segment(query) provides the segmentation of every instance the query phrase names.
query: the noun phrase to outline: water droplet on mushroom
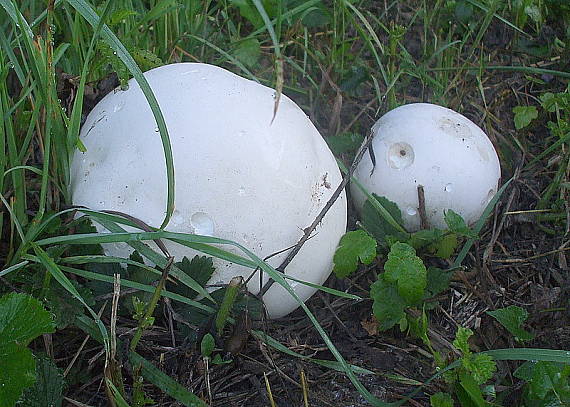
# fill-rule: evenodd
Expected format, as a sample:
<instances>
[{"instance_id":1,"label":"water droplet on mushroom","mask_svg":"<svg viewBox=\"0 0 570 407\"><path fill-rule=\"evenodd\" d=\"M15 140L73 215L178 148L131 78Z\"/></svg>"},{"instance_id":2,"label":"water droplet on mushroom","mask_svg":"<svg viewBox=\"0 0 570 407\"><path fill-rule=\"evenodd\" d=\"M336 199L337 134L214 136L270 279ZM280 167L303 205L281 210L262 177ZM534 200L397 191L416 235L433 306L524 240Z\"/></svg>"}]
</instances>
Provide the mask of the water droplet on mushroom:
<instances>
[{"instance_id":1,"label":"water droplet on mushroom","mask_svg":"<svg viewBox=\"0 0 570 407\"><path fill-rule=\"evenodd\" d=\"M202 212L197 212L192 215L190 220L191 224L194 229L194 233L200 235L209 236L213 236L214 228L214 222L206 213Z\"/></svg>"},{"instance_id":2,"label":"water droplet on mushroom","mask_svg":"<svg viewBox=\"0 0 570 407\"><path fill-rule=\"evenodd\" d=\"M445 185L444 190L446 192L452 192L453 190L453 184L449 183Z\"/></svg>"},{"instance_id":3,"label":"water droplet on mushroom","mask_svg":"<svg viewBox=\"0 0 570 407\"><path fill-rule=\"evenodd\" d=\"M417 214L417 210L416 209L412 207L408 207L406 211L409 216L415 216Z\"/></svg>"}]
</instances>

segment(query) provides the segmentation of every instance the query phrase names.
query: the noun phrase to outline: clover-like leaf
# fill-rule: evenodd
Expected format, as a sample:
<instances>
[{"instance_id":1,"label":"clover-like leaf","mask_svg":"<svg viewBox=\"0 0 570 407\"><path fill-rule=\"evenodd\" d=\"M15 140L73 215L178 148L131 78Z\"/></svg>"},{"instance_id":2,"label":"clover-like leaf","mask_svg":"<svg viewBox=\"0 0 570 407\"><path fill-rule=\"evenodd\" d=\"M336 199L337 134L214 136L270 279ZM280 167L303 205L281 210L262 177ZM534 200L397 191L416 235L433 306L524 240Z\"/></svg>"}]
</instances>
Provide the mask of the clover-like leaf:
<instances>
[{"instance_id":1,"label":"clover-like leaf","mask_svg":"<svg viewBox=\"0 0 570 407\"><path fill-rule=\"evenodd\" d=\"M364 264L370 264L376 256L376 250L377 242L366 231L360 230L347 232L341 239L333 258L334 266L333 270L336 276L340 278L346 277L356 270L358 265L359 260Z\"/></svg>"},{"instance_id":2,"label":"clover-like leaf","mask_svg":"<svg viewBox=\"0 0 570 407\"><path fill-rule=\"evenodd\" d=\"M504 308L498 309L494 311L487 311L487 313L498 321L502 325L519 341L533 340L534 336L533 334L523 329L522 325L528 317L528 312L522 308L515 305Z\"/></svg>"},{"instance_id":3,"label":"clover-like leaf","mask_svg":"<svg viewBox=\"0 0 570 407\"><path fill-rule=\"evenodd\" d=\"M387 281L397 283L398 290L398 294L412 304L416 303L422 299L427 283L427 273L426 268L422 260L417 256L414 248L405 243L398 242L392 245L388 258L384 266L385 273L384 274Z\"/></svg>"}]
</instances>

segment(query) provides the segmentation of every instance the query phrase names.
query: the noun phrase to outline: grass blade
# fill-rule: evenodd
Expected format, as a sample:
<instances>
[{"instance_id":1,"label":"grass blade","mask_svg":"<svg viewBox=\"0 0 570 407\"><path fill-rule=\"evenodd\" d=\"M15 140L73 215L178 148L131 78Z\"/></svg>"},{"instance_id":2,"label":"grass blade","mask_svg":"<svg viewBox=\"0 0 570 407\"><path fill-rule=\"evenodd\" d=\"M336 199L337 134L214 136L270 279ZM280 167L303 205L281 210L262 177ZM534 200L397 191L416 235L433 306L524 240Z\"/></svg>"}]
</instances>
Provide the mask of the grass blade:
<instances>
[{"instance_id":1,"label":"grass blade","mask_svg":"<svg viewBox=\"0 0 570 407\"><path fill-rule=\"evenodd\" d=\"M158 126L162 143L166 165L167 179L167 205L165 217L160 227L162 229L167 226L174 210L175 186L173 154L171 145L165 120L157 100L142 72L130 54L122 43L106 24L103 24L101 30L101 36L115 52L133 76L139 85L148 102ZM84 0L67 0L68 3L78 11L94 29L100 24L100 18L90 5Z\"/></svg>"},{"instance_id":2,"label":"grass blade","mask_svg":"<svg viewBox=\"0 0 570 407\"><path fill-rule=\"evenodd\" d=\"M154 365L132 350L129 354L130 361L133 366L142 366L142 376L147 380L184 405L188 407L207 407L206 403L198 397L190 392L180 384L154 366Z\"/></svg>"}]
</instances>

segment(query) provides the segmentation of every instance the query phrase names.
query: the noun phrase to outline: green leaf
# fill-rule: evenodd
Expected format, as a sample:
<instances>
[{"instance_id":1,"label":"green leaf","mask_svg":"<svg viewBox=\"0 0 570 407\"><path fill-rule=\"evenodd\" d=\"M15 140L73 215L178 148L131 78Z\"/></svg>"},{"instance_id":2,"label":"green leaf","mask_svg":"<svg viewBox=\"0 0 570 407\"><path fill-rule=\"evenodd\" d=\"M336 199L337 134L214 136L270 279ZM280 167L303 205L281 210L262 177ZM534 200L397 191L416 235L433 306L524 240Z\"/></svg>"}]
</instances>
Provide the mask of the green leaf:
<instances>
[{"instance_id":1,"label":"green leaf","mask_svg":"<svg viewBox=\"0 0 570 407\"><path fill-rule=\"evenodd\" d=\"M332 151L335 155L339 155L345 153L354 151L360 147L364 140L364 138L361 134L357 133L350 132L346 132L335 136L328 137L326 141Z\"/></svg>"},{"instance_id":2,"label":"green leaf","mask_svg":"<svg viewBox=\"0 0 570 407\"><path fill-rule=\"evenodd\" d=\"M544 406L552 406L565 405L570 403L570 382L568 378L570 374L570 365L561 363L542 361L527 361L515 371L514 375L528 382L526 386L525 398L529 405ZM557 398L563 404L549 404L548 401L552 398Z\"/></svg>"},{"instance_id":3,"label":"green leaf","mask_svg":"<svg viewBox=\"0 0 570 407\"><path fill-rule=\"evenodd\" d=\"M134 47L129 50L133 58L142 71L147 71L164 65L163 61L156 55L148 50Z\"/></svg>"},{"instance_id":4,"label":"green leaf","mask_svg":"<svg viewBox=\"0 0 570 407\"><path fill-rule=\"evenodd\" d=\"M28 348L13 345L9 351L5 348L0 348L0 359L1 363L0 374L0 407L13 407L20 396L23 390L32 385L35 381L35 361L31 352Z\"/></svg>"},{"instance_id":5,"label":"green leaf","mask_svg":"<svg viewBox=\"0 0 570 407\"><path fill-rule=\"evenodd\" d=\"M429 397L431 398L430 399L430 403L431 407L453 407L453 400L450 394L446 393L439 392Z\"/></svg>"},{"instance_id":6,"label":"green leaf","mask_svg":"<svg viewBox=\"0 0 570 407\"><path fill-rule=\"evenodd\" d=\"M433 244L433 248L436 256L443 259L447 259L451 257L457 248L458 246L458 241L456 233L449 233L442 237L442 239L436 243Z\"/></svg>"},{"instance_id":7,"label":"green leaf","mask_svg":"<svg viewBox=\"0 0 570 407\"><path fill-rule=\"evenodd\" d=\"M341 239L333 258L334 266L333 271L338 278L343 278L349 275L357 269L359 259L364 264L370 264L376 256L376 250L377 242L368 233L362 230L347 232Z\"/></svg>"},{"instance_id":8,"label":"green leaf","mask_svg":"<svg viewBox=\"0 0 570 407\"><path fill-rule=\"evenodd\" d=\"M35 338L45 333L50 333L54 332L54 324L50 314L44 308L38 300L28 295L16 293L11 293L0 298L0 351L6 346L13 343L22 346L26 346Z\"/></svg>"},{"instance_id":9,"label":"green leaf","mask_svg":"<svg viewBox=\"0 0 570 407\"><path fill-rule=\"evenodd\" d=\"M403 229L403 221L401 212L397 205L393 202L384 197L377 196L376 194L372 194L372 197L376 199L380 205L386 212L387 214L382 213L368 198L364 204L361 215L361 220L364 228L376 238L380 243L384 243L387 236L394 236L398 240L403 241L408 240L409 236L401 232ZM398 229L386 219L386 214L392 218L392 220L396 225L400 225L400 230Z\"/></svg>"},{"instance_id":10,"label":"green leaf","mask_svg":"<svg viewBox=\"0 0 570 407\"><path fill-rule=\"evenodd\" d=\"M131 16L135 16L138 14L136 11L127 9L120 9L115 11L114 11L111 15L107 24L111 27L120 23L121 23L129 17Z\"/></svg>"},{"instance_id":11,"label":"green leaf","mask_svg":"<svg viewBox=\"0 0 570 407\"><path fill-rule=\"evenodd\" d=\"M445 290L449 287L449 283L454 272L446 272L438 268L434 267L430 267L427 271L427 284L426 289L428 297L433 297L437 295Z\"/></svg>"},{"instance_id":12,"label":"green leaf","mask_svg":"<svg viewBox=\"0 0 570 407\"><path fill-rule=\"evenodd\" d=\"M35 380L35 361L30 350L25 347L34 339L42 334L54 332L54 324L50 315L38 300L26 294L13 293L2 296L0 301L0 407L12 407L19 398L23 390L33 384Z\"/></svg>"},{"instance_id":13,"label":"green leaf","mask_svg":"<svg viewBox=\"0 0 570 407\"><path fill-rule=\"evenodd\" d=\"M393 283L386 281L384 273L378 276L378 280L371 285L370 296L373 301L373 312L375 317L379 322L379 330L386 330L391 328L406 317L405 310L409 304L398 293L397 286Z\"/></svg>"},{"instance_id":14,"label":"green leaf","mask_svg":"<svg viewBox=\"0 0 570 407\"><path fill-rule=\"evenodd\" d=\"M515 127L518 130L522 129L530 124L532 120L536 119L538 116L538 112L536 106L517 106L513 108Z\"/></svg>"},{"instance_id":15,"label":"green leaf","mask_svg":"<svg viewBox=\"0 0 570 407\"><path fill-rule=\"evenodd\" d=\"M522 308L515 305L493 311L487 311L487 313L498 321L502 325L519 341L533 340L534 336L533 334L523 329L522 326L528 317L528 312Z\"/></svg>"},{"instance_id":16,"label":"green leaf","mask_svg":"<svg viewBox=\"0 0 570 407\"><path fill-rule=\"evenodd\" d=\"M212 257L195 255L191 261L185 256L183 258L181 262L175 263L179 268L195 281L202 286L205 286L211 278L215 270ZM187 291L192 292L191 297L195 296L194 292L190 290Z\"/></svg>"},{"instance_id":17,"label":"green leaf","mask_svg":"<svg viewBox=\"0 0 570 407\"><path fill-rule=\"evenodd\" d=\"M458 396L463 406L467 405L471 405L479 407L485 407L488 405L483 398L482 392L477 383L474 379L468 372L463 371L459 373L459 382L462 389L464 390L465 394L464 396L458 391Z\"/></svg>"},{"instance_id":18,"label":"green leaf","mask_svg":"<svg viewBox=\"0 0 570 407\"><path fill-rule=\"evenodd\" d=\"M261 49L259 41L255 38L251 38L239 42L233 53L236 58L246 66L251 68L255 66L258 62L259 58L261 54Z\"/></svg>"},{"instance_id":19,"label":"green leaf","mask_svg":"<svg viewBox=\"0 0 570 407\"><path fill-rule=\"evenodd\" d=\"M408 241L408 243L417 250L423 249L429 246L437 245L444 237L444 231L439 229L423 229L413 233Z\"/></svg>"},{"instance_id":20,"label":"green leaf","mask_svg":"<svg viewBox=\"0 0 570 407\"><path fill-rule=\"evenodd\" d=\"M43 407L47 406L54 407L61 407L63 399L64 380L61 369L57 367L51 358L44 356L36 359L36 383L25 391L20 401L27 407Z\"/></svg>"},{"instance_id":21,"label":"green leaf","mask_svg":"<svg viewBox=\"0 0 570 407\"><path fill-rule=\"evenodd\" d=\"M462 365L471 375L477 384L481 385L490 379L491 379L496 370L496 364L490 355L479 353L477 354L473 354L465 355L462 360Z\"/></svg>"},{"instance_id":22,"label":"green leaf","mask_svg":"<svg viewBox=\"0 0 570 407\"><path fill-rule=\"evenodd\" d=\"M209 333L207 333L203 338L201 342L201 354L206 357L210 357L215 347L215 342L213 336Z\"/></svg>"},{"instance_id":23,"label":"green leaf","mask_svg":"<svg viewBox=\"0 0 570 407\"><path fill-rule=\"evenodd\" d=\"M458 214L449 208L448 210L444 211L444 219L450 231L462 236L469 238L473 238L477 236L466 224L463 218Z\"/></svg>"},{"instance_id":24,"label":"green leaf","mask_svg":"<svg viewBox=\"0 0 570 407\"><path fill-rule=\"evenodd\" d=\"M399 295L412 304L419 302L423 297L425 289L427 285L427 272L422 260L417 256L414 248L405 243L398 242L392 246L388 255L388 259L384 265L384 275L387 281L397 283L398 291Z\"/></svg>"},{"instance_id":25,"label":"green leaf","mask_svg":"<svg viewBox=\"0 0 570 407\"><path fill-rule=\"evenodd\" d=\"M470 329L462 327L459 327L457 331L455 340L453 341L453 345L465 355L467 355L471 353L468 342L469 338L473 335L473 331Z\"/></svg>"},{"instance_id":26,"label":"green leaf","mask_svg":"<svg viewBox=\"0 0 570 407\"><path fill-rule=\"evenodd\" d=\"M227 360L223 360L220 354L218 352L212 359L212 364L217 365L221 365L233 363L233 360L231 359Z\"/></svg>"}]
</instances>

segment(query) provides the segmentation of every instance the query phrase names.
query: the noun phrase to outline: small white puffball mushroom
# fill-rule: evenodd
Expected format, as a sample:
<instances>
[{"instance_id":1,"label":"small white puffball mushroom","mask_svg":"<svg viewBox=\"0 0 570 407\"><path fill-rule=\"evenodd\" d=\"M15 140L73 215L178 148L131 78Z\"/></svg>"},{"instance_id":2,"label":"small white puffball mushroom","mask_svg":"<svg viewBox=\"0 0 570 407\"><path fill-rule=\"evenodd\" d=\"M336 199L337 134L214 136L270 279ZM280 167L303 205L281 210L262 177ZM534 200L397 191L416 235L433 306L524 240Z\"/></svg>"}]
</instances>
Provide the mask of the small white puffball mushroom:
<instances>
[{"instance_id":1,"label":"small white puffball mushroom","mask_svg":"<svg viewBox=\"0 0 570 407\"><path fill-rule=\"evenodd\" d=\"M267 261L277 268L303 234L303 229L311 224L340 183L342 178L334 157L310 120L294 102L283 94L275 118L272 123L275 98L274 90L215 66L195 63L178 63L146 71L145 76L156 96L167 123L173 150L175 171L175 212L166 230L213 236L239 242L261 258L276 254ZM74 204L96 209L114 210L129 214L153 226L159 226L165 214L167 190L165 160L156 122L138 84L132 79L126 91L116 90L101 100L89 115L79 135L87 151L74 153L70 188ZM346 228L346 198L343 192L313 234L286 269L286 275L321 285L330 274L334 252ZM298 304L280 285L274 284L263 297L270 317L282 317L297 308ZM253 270L214 258L216 271L209 284L227 283L235 276L248 277ZM192 258L197 252L175 243L165 241L168 250L179 261L185 256ZM305 301L316 291L312 287L290 281L300 298ZM127 257L131 251L126 244L105 246L107 253ZM250 292L257 293L260 286L259 273L247 284ZM244 255L237 249L223 245L225 250Z\"/></svg>"},{"instance_id":2,"label":"small white puffball mushroom","mask_svg":"<svg viewBox=\"0 0 570 407\"><path fill-rule=\"evenodd\" d=\"M420 229L420 220L418 196L418 186L423 186L427 221L431 227L445 228L444 211L451 209L461 215L468 224L474 224L482 214L486 206L496 193L500 176L500 164L494 147L484 132L470 120L458 113L440 106L425 103L403 105L382 116L373 127L372 148L376 163L372 173L373 164L369 154L365 155L355 171L355 176L369 192L385 197L397 204L401 211L405 226L410 232ZM361 210L367 198L354 183L350 188L357 208Z\"/></svg>"}]
</instances>

